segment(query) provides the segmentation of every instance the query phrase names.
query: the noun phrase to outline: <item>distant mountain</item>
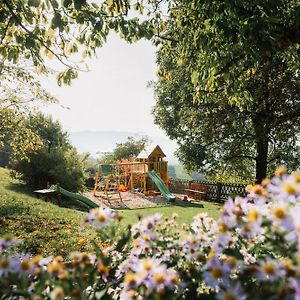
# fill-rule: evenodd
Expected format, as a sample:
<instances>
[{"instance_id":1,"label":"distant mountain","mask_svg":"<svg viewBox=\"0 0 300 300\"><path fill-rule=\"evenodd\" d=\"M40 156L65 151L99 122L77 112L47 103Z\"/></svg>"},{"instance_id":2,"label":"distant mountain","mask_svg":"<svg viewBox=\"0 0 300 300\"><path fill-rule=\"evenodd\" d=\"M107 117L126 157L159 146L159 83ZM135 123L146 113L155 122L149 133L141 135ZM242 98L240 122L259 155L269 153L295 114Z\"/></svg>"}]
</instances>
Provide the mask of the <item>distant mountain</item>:
<instances>
[{"instance_id":1,"label":"distant mountain","mask_svg":"<svg viewBox=\"0 0 300 300\"><path fill-rule=\"evenodd\" d=\"M77 149L79 153L85 152L89 152L93 156L98 156L99 153L104 152L111 152L115 147L117 143L121 143L126 141L127 137L131 136L136 139L140 139L148 135L134 132L107 131L84 131L80 132L70 132L70 139L72 143ZM166 137L148 136L151 142L151 145L159 145L167 156L167 160L168 160L170 164L178 164L178 159L174 155L174 151L176 150L177 144L176 142L172 141Z\"/></svg>"}]
</instances>

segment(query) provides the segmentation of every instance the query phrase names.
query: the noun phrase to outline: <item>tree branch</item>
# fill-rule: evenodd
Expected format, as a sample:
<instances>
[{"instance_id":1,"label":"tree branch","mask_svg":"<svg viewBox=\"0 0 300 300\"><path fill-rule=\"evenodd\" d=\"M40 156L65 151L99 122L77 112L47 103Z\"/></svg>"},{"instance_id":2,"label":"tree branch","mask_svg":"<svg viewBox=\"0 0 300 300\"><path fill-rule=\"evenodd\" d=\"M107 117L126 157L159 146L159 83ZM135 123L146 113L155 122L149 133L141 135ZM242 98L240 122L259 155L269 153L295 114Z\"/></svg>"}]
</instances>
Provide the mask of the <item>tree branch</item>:
<instances>
[{"instance_id":1,"label":"tree branch","mask_svg":"<svg viewBox=\"0 0 300 300\"><path fill-rule=\"evenodd\" d=\"M20 19L15 13L13 10L13 9L8 0L3 0L10 12L22 29L26 32L32 37L33 37L39 41L44 48L45 48L57 58L62 64L71 69L74 69L80 71L86 71L81 69L74 66L72 66L63 61L60 56L44 43L44 41L31 31L23 25L21 20Z\"/></svg>"},{"instance_id":2,"label":"tree branch","mask_svg":"<svg viewBox=\"0 0 300 300\"><path fill-rule=\"evenodd\" d=\"M230 160L237 158L246 159L256 160L256 158L251 156L245 155L232 155L234 156L225 157L224 159L225 161Z\"/></svg>"}]
</instances>

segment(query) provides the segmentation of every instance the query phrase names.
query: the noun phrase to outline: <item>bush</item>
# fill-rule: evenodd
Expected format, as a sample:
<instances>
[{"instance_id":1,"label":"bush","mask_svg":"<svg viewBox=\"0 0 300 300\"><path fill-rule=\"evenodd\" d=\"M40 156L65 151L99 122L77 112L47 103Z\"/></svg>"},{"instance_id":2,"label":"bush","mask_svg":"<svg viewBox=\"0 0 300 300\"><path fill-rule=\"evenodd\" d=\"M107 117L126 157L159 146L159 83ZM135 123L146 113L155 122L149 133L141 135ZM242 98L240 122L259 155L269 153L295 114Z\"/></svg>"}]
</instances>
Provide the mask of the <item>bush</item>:
<instances>
[{"instance_id":1,"label":"bush","mask_svg":"<svg viewBox=\"0 0 300 300\"><path fill-rule=\"evenodd\" d=\"M36 151L27 153L27 158L25 159L16 155L12 161L11 166L12 167L14 176L22 180L33 188L46 188L48 184L54 184L58 183L66 189L73 191L77 191L82 189L84 184L84 176L83 161L77 153L74 147L71 146L69 142L67 133L63 131L59 123L54 121L49 117L39 114L36 116L32 116L28 121L28 126L30 129L38 134L43 142L43 146Z\"/></svg>"},{"instance_id":2,"label":"bush","mask_svg":"<svg viewBox=\"0 0 300 300\"><path fill-rule=\"evenodd\" d=\"M300 173L294 173L288 176L281 169L272 181L264 181L262 185L249 186L249 195L244 198L227 199L218 222L202 213L194 217L193 222L180 228L176 222L176 215L170 220L165 220L158 214L141 220L116 240L119 217L114 211L102 208L91 211L85 218L85 222L97 227L102 244L94 244L96 255L75 252L70 254L70 261L64 262L61 257L51 258L31 257L27 255L19 256L9 254L6 250L18 241L9 238L0 240L2 255L0 259L0 281L2 297L22 296L35 299L45 298L58 299L136 299L299 299L300 295L299 271L300 235L300 224L299 220L300 208Z\"/></svg>"}]
</instances>

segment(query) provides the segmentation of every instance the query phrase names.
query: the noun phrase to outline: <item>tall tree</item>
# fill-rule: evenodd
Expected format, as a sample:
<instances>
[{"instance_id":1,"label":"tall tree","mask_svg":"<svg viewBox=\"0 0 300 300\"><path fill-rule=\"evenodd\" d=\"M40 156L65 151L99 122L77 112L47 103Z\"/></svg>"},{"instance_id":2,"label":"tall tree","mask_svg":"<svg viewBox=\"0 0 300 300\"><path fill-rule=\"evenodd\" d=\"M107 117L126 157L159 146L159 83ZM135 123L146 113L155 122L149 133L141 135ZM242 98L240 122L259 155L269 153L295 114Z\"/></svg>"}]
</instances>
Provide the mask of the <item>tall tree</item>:
<instances>
[{"instance_id":1,"label":"tall tree","mask_svg":"<svg viewBox=\"0 0 300 300\"><path fill-rule=\"evenodd\" d=\"M300 2L293 0L255 0L250 2L241 0L219 1L174 0L169 2L167 17L160 18L160 39L156 40L160 47L158 54L159 76L156 91L158 101L154 111L157 123L166 130L170 137L178 140L180 144L179 155L188 166L215 169L225 165L240 170L248 170L248 175L255 166L256 180L261 181L266 175L268 165L285 162L291 164L298 154L299 104L297 97L299 96Z\"/></svg>"},{"instance_id":2,"label":"tall tree","mask_svg":"<svg viewBox=\"0 0 300 300\"><path fill-rule=\"evenodd\" d=\"M162 51L158 56L158 62L160 67L164 72L155 86L156 98L157 102L154 108L155 121L161 126L172 139L176 139L179 143L178 156L190 170L201 170L212 175L224 171L234 173L245 180L254 179L259 182L267 176L267 170L272 171L276 165L284 163L294 169L299 167L300 148L298 144L299 139L300 113L300 82L298 72L290 71L286 63L276 59L266 62L260 66L256 73L248 77L244 84L252 98L252 102L245 108L241 108L229 103L226 97L221 93L216 94L214 101L203 102L193 101L193 94L194 88L186 68L182 65L178 66L176 62ZM163 74L172 73L172 78Z\"/></svg>"},{"instance_id":3,"label":"tall tree","mask_svg":"<svg viewBox=\"0 0 300 300\"><path fill-rule=\"evenodd\" d=\"M253 100L245 83L250 75L256 72L263 62L278 57L283 61L289 61L288 69L295 71L300 67L299 53L300 45L300 2L296 0L255 0L251 1L235 0L220 1L216 0L205 1L191 0L174 0L169 2L167 16L157 18L158 26L156 27L159 38L155 40L161 46L160 51L172 56L174 61L179 65L184 65L193 85L193 101L209 101L216 100L215 94L221 92L231 103L245 106ZM172 71L166 75L172 78Z\"/></svg>"}]
</instances>

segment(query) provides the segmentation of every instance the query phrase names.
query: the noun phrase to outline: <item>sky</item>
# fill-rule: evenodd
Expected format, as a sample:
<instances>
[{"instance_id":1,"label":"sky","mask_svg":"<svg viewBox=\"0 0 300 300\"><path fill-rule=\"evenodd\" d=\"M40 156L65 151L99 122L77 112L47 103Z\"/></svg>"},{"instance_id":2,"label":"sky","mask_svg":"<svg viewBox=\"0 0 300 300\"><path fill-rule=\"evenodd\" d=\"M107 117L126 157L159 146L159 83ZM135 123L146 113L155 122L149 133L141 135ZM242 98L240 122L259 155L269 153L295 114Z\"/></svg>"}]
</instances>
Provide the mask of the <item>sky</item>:
<instances>
[{"instance_id":1,"label":"sky","mask_svg":"<svg viewBox=\"0 0 300 300\"><path fill-rule=\"evenodd\" d=\"M49 78L43 81L43 85L55 96L59 99L61 105L70 109L63 108L57 105L51 105L43 109L44 112L52 115L54 119L60 121L64 129L71 132L84 131L88 130L95 131L126 131L144 133L150 136L156 136L165 137L164 133L158 126L154 125L153 117L150 112L154 104L153 90L147 87L147 82L155 79L157 67L155 61L155 47L148 41L143 40L133 44L129 44L119 38L115 33L111 33L106 44L97 51L97 58L91 59L88 63L91 72L86 73L80 72L79 78L75 79L70 87L58 87L54 79Z\"/></svg>"}]
</instances>

